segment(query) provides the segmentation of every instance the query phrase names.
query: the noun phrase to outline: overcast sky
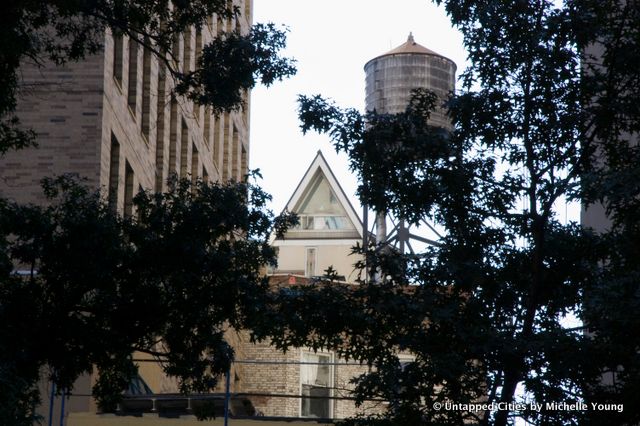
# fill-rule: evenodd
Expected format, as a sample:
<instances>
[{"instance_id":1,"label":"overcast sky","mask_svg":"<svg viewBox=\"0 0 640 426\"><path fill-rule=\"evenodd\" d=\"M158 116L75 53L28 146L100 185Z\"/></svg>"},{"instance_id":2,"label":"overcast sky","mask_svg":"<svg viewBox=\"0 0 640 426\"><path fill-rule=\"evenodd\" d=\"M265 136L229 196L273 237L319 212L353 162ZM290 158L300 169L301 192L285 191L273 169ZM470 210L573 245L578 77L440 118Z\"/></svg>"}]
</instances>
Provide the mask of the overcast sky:
<instances>
[{"instance_id":1,"label":"overcast sky","mask_svg":"<svg viewBox=\"0 0 640 426\"><path fill-rule=\"evenodd\" d=\"M428 0L325 0L321 1L299 0L254 0L254 22L272 22L289 27L287 55L296 59L298 71L296 76L269 88L259 87L253 90L251 101L251 125L250 168L260 168L264 178L261 184L273 197L272 207L277 214L286 204L318 150L322 151L345 191L361 215L360 207L354 194L357 185L355 177L349 172L345 155L337 155L327 137L314 134L302 135L296 113L296 95L301 94L320 94L333 99L341 106L364 110L364 64L369 60L405 42L409 32L413 32L415 41L456 62L459 74L463 69L466 57L459 32L453 29L443 9L435 6Z\"/></svg>"}]
</instances>

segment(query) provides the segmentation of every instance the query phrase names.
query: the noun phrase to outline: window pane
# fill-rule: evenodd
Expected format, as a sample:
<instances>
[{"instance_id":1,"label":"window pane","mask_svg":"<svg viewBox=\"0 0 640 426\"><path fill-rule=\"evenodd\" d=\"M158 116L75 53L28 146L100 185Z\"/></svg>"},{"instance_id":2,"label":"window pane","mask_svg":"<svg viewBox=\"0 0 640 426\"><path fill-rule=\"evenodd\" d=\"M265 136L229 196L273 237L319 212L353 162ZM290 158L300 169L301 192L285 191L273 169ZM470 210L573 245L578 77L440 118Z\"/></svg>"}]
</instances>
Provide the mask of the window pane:
<instances>
[{"instance_id":1,"label":"window pane","mask_svg":"<svg viewBox=\"0 0 640 426\"><path fill-rule=\"evenodd\" d=\"M331 384L332 366L328 364L332 361L330 355L316 354L303 354L302 361L315 364L301 364L301 395L303 396L301 406L301 417L330 418L331 412L330 399L327 398L331 396Z\"/></svg>"}]
</instances>

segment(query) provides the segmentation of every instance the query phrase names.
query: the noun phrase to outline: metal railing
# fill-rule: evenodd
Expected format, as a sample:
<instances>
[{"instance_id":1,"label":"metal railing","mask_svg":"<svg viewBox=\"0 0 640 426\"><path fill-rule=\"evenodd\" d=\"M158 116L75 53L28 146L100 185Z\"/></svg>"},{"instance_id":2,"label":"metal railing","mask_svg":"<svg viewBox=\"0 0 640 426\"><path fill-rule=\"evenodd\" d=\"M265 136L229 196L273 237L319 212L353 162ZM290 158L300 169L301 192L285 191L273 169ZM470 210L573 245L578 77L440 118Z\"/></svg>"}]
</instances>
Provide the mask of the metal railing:
<instances>
[{"instance_id":1,"label":"metal railing","mask_svg":"<svg viewBox=\"0 0 640 426\"><path fill-rule=\"evenodd\" d=\"M298 380L299 394L284 391L276 392L264 390L264 386L252 386L251 380L247 380L249 390L231 391L231 367L224 375L224 392L197 394L164 393L160 394L124 394L123 399L116 409L115 414L122 415L148 413L155 413L166 416L192 415L197 413L202 407L207 406L210 415L224 417L224 426L228 425L229 418L260 418L266 420L297 419L303 421L331 421L336 418L333 405L331 411L332 415L325 417L287 416L283 415L267 416L257 410L253 403L253 398L280 398L313 401L323 400L329 403L339 401L356 401L352 387L343 387L336 385L340 377L344 383L355 376L351 373L339 373L340 367L357 367L363 370L354 375L365 373L369 367L365 364L355 362L337 361L326 362L293 360L276 360L242 359L233 361L232 366L258 366L263 365L277 367L297 366L300 373L300 366L317 366L331 367L331 381L321 386L311 386L317 389L321 388L327 391L325 395L302 394L303 382ZM64 426L64 400L73 397L90 397L91 395L68 392L62 395L62 404L59 426ZM51 390L50 412L48 426L53 426L53 400L55 393L55 385ZM367 398L363 401L375 403L385 403L386 400L379 398ZM160 363L154 359L133 359L137 363Z\"/></svg>"}]
</instances>

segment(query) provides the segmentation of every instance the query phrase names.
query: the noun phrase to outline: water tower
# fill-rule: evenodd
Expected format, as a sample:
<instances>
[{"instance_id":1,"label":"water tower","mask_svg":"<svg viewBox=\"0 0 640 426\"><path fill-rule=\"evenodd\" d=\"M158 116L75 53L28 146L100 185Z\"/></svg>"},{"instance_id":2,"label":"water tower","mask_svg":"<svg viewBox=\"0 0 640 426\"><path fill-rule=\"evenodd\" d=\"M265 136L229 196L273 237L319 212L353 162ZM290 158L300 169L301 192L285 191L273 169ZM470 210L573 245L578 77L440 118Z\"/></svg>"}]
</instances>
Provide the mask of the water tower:
<instances>
[{"instance_id":1,"label":"water tower","mask_svg":"<svg viewBox=\"0 0 640 426\"><path fill-rule=\"evenodd\" d=\"M366 75L366 110L381 113L393 114L405 111L413 89L425 88L437 93L439 105L443 103L455 89L455 80L456 64L451 60L415 42L413 35L409 34L407 41L399 46L367 62L364 67ZM402 253L407 249L413 252L410 240L415 239L424 243L433 243L433 240L413 234L405 225L401 218L389 218L393 225L391 231L387 233L387 212L376 212L375 232L377 244L385 243L396 246ZM444 109L440 106L431 115L428 123L451 131L452 127ZM368 210L365 205L364 214L364 225L368 226ZM436 234L438 233L429 223L424 224Z\"/></svg>"}]
</instances>

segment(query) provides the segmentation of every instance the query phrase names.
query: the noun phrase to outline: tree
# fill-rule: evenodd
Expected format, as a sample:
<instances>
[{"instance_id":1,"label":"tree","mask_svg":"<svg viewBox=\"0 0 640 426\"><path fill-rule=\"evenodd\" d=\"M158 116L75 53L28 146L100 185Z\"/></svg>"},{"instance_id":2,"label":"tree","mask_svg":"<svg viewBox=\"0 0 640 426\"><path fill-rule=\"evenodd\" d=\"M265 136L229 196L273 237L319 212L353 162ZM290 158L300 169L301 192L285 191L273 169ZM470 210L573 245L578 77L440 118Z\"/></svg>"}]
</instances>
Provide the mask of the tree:
<instances>
[{"instance_id":1,"label":"tree","mask_svg":"<svg viewBox=\"0 0 640 426\"><path fill-rule=\"evenodd\" d=\"M275 259L265 240L272 227L286 226L288 219L274 220L264 208L265 194L249 183L223 186L174 182L169 194L140 194L136 200L138 217L130 220L117 217L104 206L95 193L66 179L49 181L45 189L53 205L46 207L22 206L0 199L0 348L0 424L31 424L40 396L35 385L44 368L58 389L70 390L75 378L97 367L101 376L93 392L104 407L112 406L135 371L130 354L135 350L150 352L163 361L167 373L180 378L183 391L211 389L221 371L225 371L234 354L222 336L227 326L241 325L250 309L258 306L264 286L257 270ZM102 49L106 30L130 37L156 56L176 83L176 93L208 107L216 114L242 108L245 92L259 82L269 85L295 73L294 60L278 56L285 43L285 32L272 24L256 24L245 34L237 30L221 33L203 49L195 71L183 72L176 67L174 43L188 28L200 29L214 15L223 20L239 16L241 11L226 0L158 1L123 0L105 1L39 0L2 4L0 21L0 153L37 144L34 131L21 127L15 111L20 91L24 89L18 68L26 64L41 66L50 61L57 65L79 60ZM27 276L17 276L12 271L17 267L26 267Z\"/></svg>"},{"instance_id":2,"label":"tree","mask_svg":"<svg viewBox=\"0 0 640 426\"><path fill-rule=\"evenodd\" d=\"M6 151L36 144L33 131L23 129L14 113L21 84L19 77L19 67L27 62L42 66L47 60L59 64L80 59L101 50L104 40L105 31L108 27L112 32L127 35L145 47L164 63L169 73L177 82L177 92L211 108L215 114L243 107L242 94L259 82L269 85L295 73L294 61L277 55L285 44L285 32L272 24L258 24L253 26L247 35L236 30L222 33L204 48L196 70L182 73L174 63L173 42L189 27L201 28L213 14L224 20L240 15L240 10L225 0L170 1L122 0L110 2L94 0L77 1L67 0L14 2L3 5L0 20L0 37L4 41L0 50L0 156Z\"/></svg>"},{"instance_id":3,"label":"tree","mask_svg":"<svg viewBox=\"0 0 640 426\"><path fill-rule=\"evenodd\" d=\"M465 422L504 425L519 417L536 424L603 424L634 424L640 420L640 410L630 402L637 391L640 344L637 316L640 294L638 275L638 144L633 142L640 131L640 73L636 65L640 48L640 5L635 1L449 1L442 1L454 25L462 31L471 64L462 77L462 90L446 102L455 128L450 135L425 123L434 105L434 96L418 91L404 114L388 115L340 108L319 96L300 96L301 130L328 133L338 151L344 151L360 181L358 195L363 203L416 224L425 219L446 229L445 236L419 256L404 255L379 247L354 248L367 257L364 266L377 271L382 280L362 282L356 290L335 286L312 286L284 292L273 300L272 330L262 330L280 347L303 346L333 348L339 355L376 365L376 371L356 379L358 401L375 396L391 401L386 415L347 422L374 424L461 424ZM555 206L565 201L603 202L612 220L609 232L597 233L574 222L562 224ZM414 353L416 362L402 370L396 355L402 349ZM588 327L566 328L562 319L573 313ZM587 404L587 410L549 409L545 404ZM599 411L589 403L625 404ZM616 372L613 385L602 381L605 372ZM473 407L474 402L486 403L489 409ZM446 403L460 404L446 410Z\"/></svg>"},{"instance_id":4,"label":"tree","mask_svg":"<svg viewBox=\"0 0 640 426\"><path fill-rule=\"evenodd\" d=\"M13 396L0 402L0 415L4 424L32 424L34 406L39 396L35 387L42 369L46 368L59 389L71 390L74 382L80 375L97 370L99 374L93 391L103 409L113 408L137 370L131 357L134 351L148 353L160 360L166 374L179 378L182 392L207 391L214 387L218 376L227 371L233 358L233 348L225 341L225 331L231 327L241 330L260 307L268 287L260 268L275 261L275 253L267 241L274 228L272 215L264 208L268 196L250 183L206 184L202 182L174 181L166 194L141 193L135 198L136 218L123 218L115 214L100 198L98 193L67 177L46 182L45 191L52 204L45 207L4 205L0 217L0 241L3 246L0 314L0 361L3 395ZM19 277L10 273L14 264L22 265L26 273ZM275 224L286 225L288 218L283 218Z\"/></svg>"}]
</instances>

